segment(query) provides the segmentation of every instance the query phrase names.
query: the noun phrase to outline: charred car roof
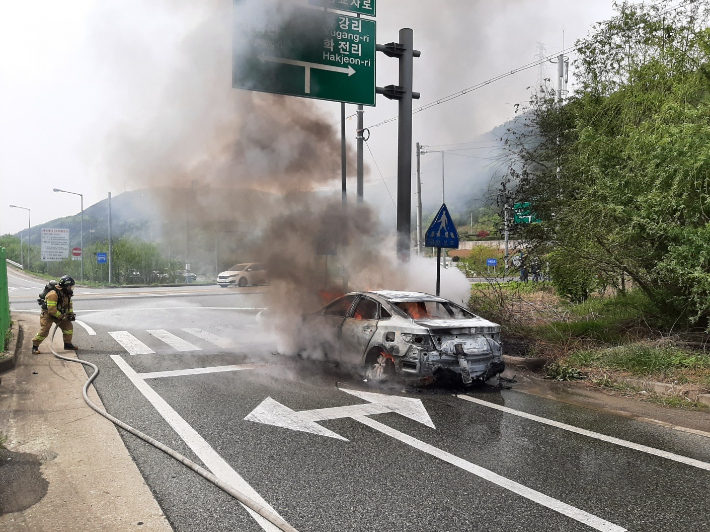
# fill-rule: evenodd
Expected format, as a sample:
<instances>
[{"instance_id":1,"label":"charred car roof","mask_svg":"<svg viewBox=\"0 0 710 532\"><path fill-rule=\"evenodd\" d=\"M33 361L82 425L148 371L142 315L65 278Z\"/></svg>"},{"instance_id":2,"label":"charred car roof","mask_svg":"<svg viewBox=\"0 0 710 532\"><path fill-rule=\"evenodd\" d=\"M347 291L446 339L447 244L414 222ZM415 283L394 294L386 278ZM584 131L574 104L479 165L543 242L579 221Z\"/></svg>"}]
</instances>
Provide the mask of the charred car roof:
<instances>
[{"instance_id":1,"label":"charred car roof","mask_svg":"<svg viewBox=\"0 0 710 532\"><path fill-rule=\"evenodd\" d=\"M422 301L422 300L442 302L449 303L447 299L420 292L394 291L384 290L380 291L364 292L377 295L388 301L393 302Z\"/></svg>"}]
</instances>

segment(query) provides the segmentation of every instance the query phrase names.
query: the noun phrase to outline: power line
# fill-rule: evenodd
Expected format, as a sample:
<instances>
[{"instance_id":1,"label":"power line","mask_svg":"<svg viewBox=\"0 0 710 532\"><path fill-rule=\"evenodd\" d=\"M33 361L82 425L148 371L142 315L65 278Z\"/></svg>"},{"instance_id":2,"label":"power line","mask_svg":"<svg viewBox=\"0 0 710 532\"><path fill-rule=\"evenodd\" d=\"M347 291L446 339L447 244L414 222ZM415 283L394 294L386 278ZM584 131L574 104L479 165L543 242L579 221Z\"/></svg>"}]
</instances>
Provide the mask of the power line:
<instances>
[{"instance_id":1,"label":"power line","mask_svg":"<svg viewBox=\"0 0 710 532\"><path fill-rule=\"evenodd\" d=\"M514 69L502 74L496 76L472 86L459 91L418 108L414 110L412 114L416 114L436 106L443 104L486 86L490 84L520 72L537 66L541 63L557 57L575 49L573 45L556 54L548 56L542 59ZM371 129L398 120L399 116L395 116L368 127Z\"/></svg>"},{"instance_id":2,"label":"power line","mask_svg":"<svg viewBox=\"0 0 710 532\"><path fill-rule=\"evenodd\" d=\"M395 208L396 208L396 204L389 189L382 173L377 162L367 140L365 143L378 171L384 184L390 198Z\"/></svg>"}]
</instances>

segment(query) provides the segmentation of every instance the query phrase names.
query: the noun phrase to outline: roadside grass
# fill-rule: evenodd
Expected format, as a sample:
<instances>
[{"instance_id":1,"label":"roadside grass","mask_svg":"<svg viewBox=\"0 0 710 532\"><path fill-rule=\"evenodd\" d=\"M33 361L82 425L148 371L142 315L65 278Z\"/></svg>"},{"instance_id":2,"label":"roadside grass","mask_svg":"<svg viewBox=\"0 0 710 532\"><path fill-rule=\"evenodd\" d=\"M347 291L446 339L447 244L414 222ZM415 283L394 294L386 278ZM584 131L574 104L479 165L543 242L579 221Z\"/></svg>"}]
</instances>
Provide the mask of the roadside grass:
<instances>
[{"instance_id":1,"label":"roadside grass","mask_svg":"<svg viewBox=\"0 0 710 532\"><path fill-rule=\"evenodd\" d=\"M637 395L642 399L665 405L704 408L702 404L690 400L683 392L670 396L634 389L623 381L629 378L696 387L707 394L710 389L710 354L707 335L675 330L674 324L657 313L643 292L634 289L625 293L597 294L583 303L574 304L559 300L551 283L491 283L486 286L473 286L470 304L473 311L502 325L504 343L509 354L543 357L547 362L544 369L546 378L563 381L583 380L588 384L616 392Z\"/></svg>"}]
</instances>

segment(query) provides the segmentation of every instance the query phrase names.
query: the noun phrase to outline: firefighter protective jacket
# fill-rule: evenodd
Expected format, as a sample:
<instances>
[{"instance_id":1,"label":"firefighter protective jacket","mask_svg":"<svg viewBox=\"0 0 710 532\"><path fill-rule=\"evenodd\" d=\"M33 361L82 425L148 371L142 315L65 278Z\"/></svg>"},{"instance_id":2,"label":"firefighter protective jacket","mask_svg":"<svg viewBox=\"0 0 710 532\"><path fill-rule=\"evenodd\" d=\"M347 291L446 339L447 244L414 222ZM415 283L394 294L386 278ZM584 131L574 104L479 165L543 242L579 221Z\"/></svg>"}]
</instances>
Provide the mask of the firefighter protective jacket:
<instances>
[{"instance_id":1,"label":"firefighter protective jacket","mask_svg":"<svg viewBox=\"0 0 710 532\"><path fill-rule=\"evenodd\" d=\"M69 313L73 313L73 308L72 297L66 294L62 291L52 290L46 295L45 299L48 313L51 317L58 318Z\"/></svg>"}]
</instances>

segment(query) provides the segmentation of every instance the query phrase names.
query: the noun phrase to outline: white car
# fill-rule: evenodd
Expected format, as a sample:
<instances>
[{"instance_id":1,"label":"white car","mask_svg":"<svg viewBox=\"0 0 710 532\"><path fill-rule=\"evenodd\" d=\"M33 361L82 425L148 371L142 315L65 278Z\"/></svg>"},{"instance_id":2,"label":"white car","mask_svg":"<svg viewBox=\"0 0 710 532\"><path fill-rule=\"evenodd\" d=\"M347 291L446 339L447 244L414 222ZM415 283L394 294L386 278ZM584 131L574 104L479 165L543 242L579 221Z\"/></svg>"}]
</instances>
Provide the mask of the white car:
<instances>
[{"instance_id":1,"label":"white car","mask_svg":"<svg viewBox=\"0 0 710 532\"><path fill-rule=\"evenodd\" d=\"M317 312L304 316L304 338L310 339L311 348L323 349L327 357L364 366L367 379L379 380L396 373L419 377L456 377L468 385L475 379L484 381L504 371L499 325L482 318L446 299L423 293L392 291L353 292L335 300Z\"/></svg>"},{"instance_id":2,"label":"white car","mask_svg":"<svg viewBox=\"0 0 710 532\"><path fill-rule=\"evenodd\" d=\"M222 287L227 287L235 284L240 287L245 287L251 285L267 284L267 271L264 265L257 263L241 263L233 266L228 270L220 273L218 276L218 284Z\"/></svg>"}]
</instances>

